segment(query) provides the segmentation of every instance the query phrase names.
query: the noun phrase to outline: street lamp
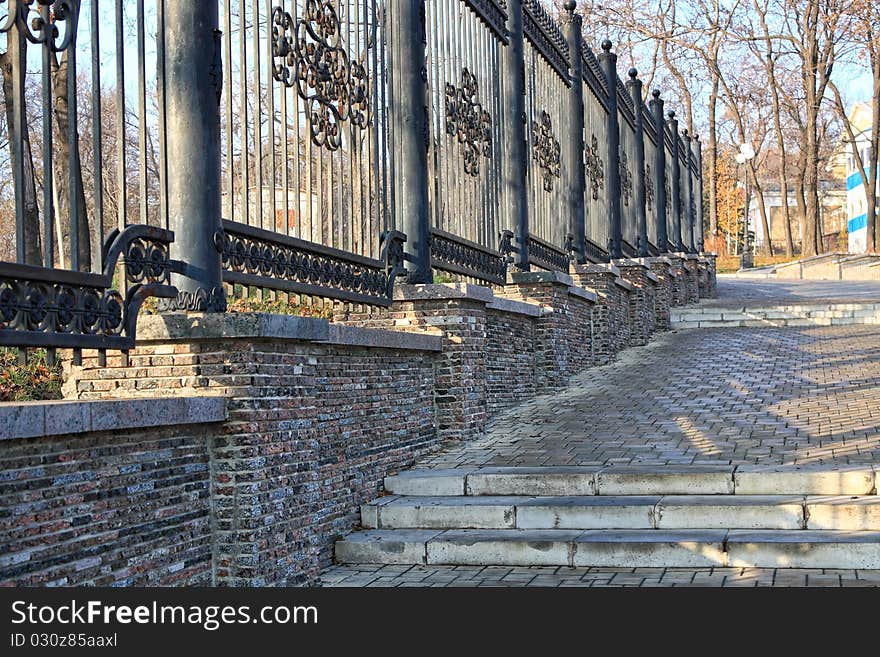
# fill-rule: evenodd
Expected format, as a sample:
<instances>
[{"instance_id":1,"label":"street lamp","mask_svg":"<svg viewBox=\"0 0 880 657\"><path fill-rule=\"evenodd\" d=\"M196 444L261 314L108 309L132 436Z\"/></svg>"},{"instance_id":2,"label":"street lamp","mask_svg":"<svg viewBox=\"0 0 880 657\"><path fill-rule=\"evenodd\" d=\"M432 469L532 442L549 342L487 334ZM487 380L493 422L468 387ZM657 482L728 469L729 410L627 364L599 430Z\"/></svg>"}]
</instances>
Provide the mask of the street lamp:
<instances>
[{"instance_id":1,"label":"street lamp","mask_svg":"<svg viewBox=\"0 0 880 657\"><path fill-rule=\"evenodd\" d=\"M741 254L741 269L753 268L753 258L749 241L749 218L748 214L749 206L749 195L748 174L745 170L743 189L745 193L744 210L744 227L743 242ZM756 153L753 147L748 143L742 143L739 147L739 151L735 158L738 165L744 165L754 158Z\"/></svg>"}]
</instances>

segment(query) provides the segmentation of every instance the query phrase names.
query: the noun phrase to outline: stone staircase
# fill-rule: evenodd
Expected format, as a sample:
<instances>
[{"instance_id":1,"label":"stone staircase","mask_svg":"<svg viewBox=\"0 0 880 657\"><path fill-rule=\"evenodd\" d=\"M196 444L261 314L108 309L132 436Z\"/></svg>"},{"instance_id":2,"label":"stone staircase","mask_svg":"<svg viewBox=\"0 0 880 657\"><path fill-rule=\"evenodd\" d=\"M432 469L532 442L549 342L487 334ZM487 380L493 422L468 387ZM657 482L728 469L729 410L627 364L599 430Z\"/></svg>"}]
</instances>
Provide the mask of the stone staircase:
<instances>
[{"instance_id":1,"label":"stone staircase","mask_svg":"<svg viewBox=\"0 0 880 657\"><path fill-rule=\"evenodd\" d=\"M604 567L712 567L716 566L880 569L880 498L877 494L880 467L740 466L633 466L625 467L516 467L410 471L384 479L387 495L361 508L363 529L336 542L336 558L339 563Z\"/></svg>"},{"instance_id":2,"label":"stone staircase","mask_svg":"<svg viewBox=\"0 0 880 657\"><path fill-rule=\"evenodd\" d=\"M880 303L812 303L724 307L708 305L693 305L670 309L670 324L672 329L735 327L798 327L867 324L880 324Z\"/></svg>"}]
</instances>

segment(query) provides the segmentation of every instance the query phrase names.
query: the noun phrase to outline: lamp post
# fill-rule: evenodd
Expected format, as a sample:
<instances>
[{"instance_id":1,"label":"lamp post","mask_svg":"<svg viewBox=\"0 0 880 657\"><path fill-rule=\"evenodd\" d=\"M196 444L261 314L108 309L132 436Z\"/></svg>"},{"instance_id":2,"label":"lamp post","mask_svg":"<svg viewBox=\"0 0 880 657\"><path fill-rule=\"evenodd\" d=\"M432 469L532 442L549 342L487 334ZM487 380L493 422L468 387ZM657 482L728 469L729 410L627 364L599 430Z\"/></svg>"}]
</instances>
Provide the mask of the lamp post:
<instances>
[{"instance_id":1,"label":"lamp post","mask_svg":"<svg viewBox=\"0 0 880 657\"><path fill-rule=\"evenodd\" d=\"M744 172L743 188L745 193L744 210L744 228L743 241L741 251L741 269L753 268L753 257L749 240L749 218L748 214L749 206L749 196L748 173L744 168ZM736 161L738 165L746 165L755 155L754 148L748 143L742 143L739 147L739 151L736 156Z\"/></svg>"}]
</instances>

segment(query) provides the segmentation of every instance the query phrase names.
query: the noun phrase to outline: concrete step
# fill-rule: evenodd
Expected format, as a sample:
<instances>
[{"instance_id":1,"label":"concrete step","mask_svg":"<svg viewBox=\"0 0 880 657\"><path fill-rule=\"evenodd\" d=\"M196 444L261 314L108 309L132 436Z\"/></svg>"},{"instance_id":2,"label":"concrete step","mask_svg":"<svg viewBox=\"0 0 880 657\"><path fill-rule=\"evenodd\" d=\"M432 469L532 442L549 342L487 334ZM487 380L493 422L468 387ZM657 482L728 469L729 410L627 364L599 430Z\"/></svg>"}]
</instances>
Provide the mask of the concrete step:
<instances>
[{"instance_id":1,"label":"concrete step","mask_svg":"<svg viewBox=\"0 0 880 657\"><path fill-rule=\"evenodd\" d=\"M341 563L534 566L541 565L580 567L712 567L716 566L880 569L880 532L811 531L807 530L591 530L459 529L446 531L428 530L374 530L355 533L336 543L336 560Z\"/></svg>"},{"instance_id":2,"label":"concrete step","mask_svg":"<svg viewBox=\"0 0 880 657\"><path fill-rule=\"evenodd\" d=\"M805 303L799 304L759 305L732 307L725 307L706 305L696 305L670 309L670 324L673 329L731 327L791 327L872 324L880 324L880 303Z\"/></svg>"},{"instance_id":3,"label":"concrete step","mask_svg":"<svg viewBox=\"0 0 880 657\"><path fill-rule=\"evenodd\" d=\"M821 495L825 496L870 495L876 492L877 466L679 466L547 467L493 467L438 470L413 470L385 478L385 488L388 493L406 496L608 496L699 495Z\"/></svg>"},{"instance_id":4,"label":"concrete step","mask_svg":"<svg viewBox=\"0 0 880 657\"><path fill-rule=\"evenodd\" d=\"M369 529L565 529L581 530L604 529L755 529L880 530L880 496L698 495L672 495L668 496L583 496L549 497L507 496L384 497L361 508L362 525Z\"/></svg>"}]
</instances>

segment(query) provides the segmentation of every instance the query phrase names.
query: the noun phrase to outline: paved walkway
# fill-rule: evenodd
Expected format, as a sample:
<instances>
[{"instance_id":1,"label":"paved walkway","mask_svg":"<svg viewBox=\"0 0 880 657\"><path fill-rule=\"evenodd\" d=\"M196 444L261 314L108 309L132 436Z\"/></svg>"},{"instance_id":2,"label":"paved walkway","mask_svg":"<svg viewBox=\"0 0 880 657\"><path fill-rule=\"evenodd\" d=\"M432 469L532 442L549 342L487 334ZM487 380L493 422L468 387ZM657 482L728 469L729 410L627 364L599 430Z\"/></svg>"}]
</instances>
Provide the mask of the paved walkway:
<instances>
[{"instance_id":1,"label":"paved walkway","mask_svg":"<svg viewBox=\"0 0 880 657\"><path fill-rule=\"evenodd\" d=\"M841 327L704 329L664 333L647 346L626 350L614 363L582 373L565 389L535 399L499 415L481 438L446 450L421 461L420 467L643 464L747 464L870 463L880 461L880 326L845 326Z\"/></svg>"},{"instance_id":2,"label":"paved walkway","mask_svg":"<svg viewBox=\"0 0 880 657\"><path fill-rule=\"evenodd\" d=\"M733 307L758 304L765 305L804 303L841 303L874 302L880 301L880 281L818 281L759 279L739 279L720 275L718 279L718 298L702 300L702 304L717 307Z\"/></svg>"},{"instance_id":3,"label":"paved walkway","mask_svg":"<svg viewBox=\"0 0 880 657\"><path fill-rule=\"evenodd\" d=\"M356 565L335 567L322 575L322 585L326 587L542 587L697 587L797 587L812 586L835 587L880 587L880 571L799 569L721 568L689 569L641 568L637 569L545 567L468 566Z\"/></svg>"},{"instance_id":4,"label":"paved walkway","mask_svg":"<svg viewBox=\"0 0 880 657\"><path fill-rule=\"evenodd\" d=\"M451 447L422 461L417 467L644 464L835 464L880 463L880 325L800 328L730 328L675 331L660 335L648 346L625 350L613 364L585 371L567 386L500 414L480 439ZM606 569L362 565L333 567L321 577L328 586L880 586L880 571L718 568L714 569ZM721 302L736 305L759 298L765 304L830 300L843 302L880 300L880 284L726 280L719 283Z\"/></svg>"}]
</instances>

